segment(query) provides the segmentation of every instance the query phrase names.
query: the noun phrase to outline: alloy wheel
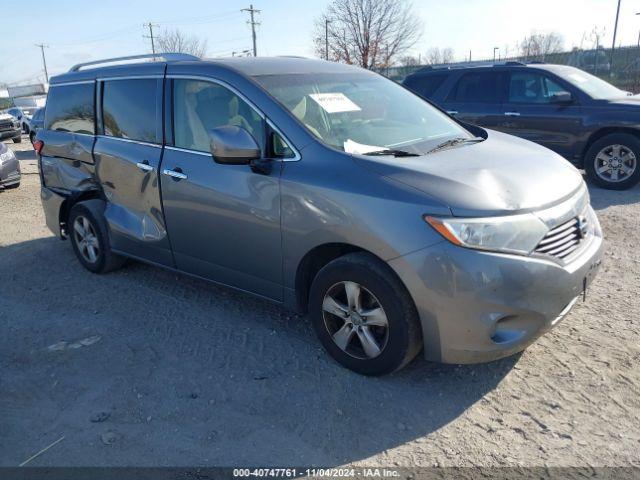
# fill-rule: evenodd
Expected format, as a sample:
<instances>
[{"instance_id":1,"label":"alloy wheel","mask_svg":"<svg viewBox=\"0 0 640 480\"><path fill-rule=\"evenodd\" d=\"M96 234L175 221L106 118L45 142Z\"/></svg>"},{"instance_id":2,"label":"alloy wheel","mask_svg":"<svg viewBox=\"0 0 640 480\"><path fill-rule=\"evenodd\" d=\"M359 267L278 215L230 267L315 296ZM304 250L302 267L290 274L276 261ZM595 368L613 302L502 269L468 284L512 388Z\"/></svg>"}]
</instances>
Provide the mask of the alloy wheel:
<instances>
[{"instance_id":1,"label":"alloy wheel","mask_svg":"<svg viewBox=\"0 0 640 480\"><path fill-rule=\"evenodd\" d=\"M95 263L98 259L100 253L99 242L95 231L89 220L81 215L75 218L73 227L75 242L83 258L90 263Z\"/></svg>"},{"instance_id":2,"label":"alloy wheel","mask_svg":"<svg viewBox=\"0 0 640 480\"><path fill-rule=\"evenodd\" d=\"M375 296L363 286L355 282L349 281L344 281L335 284L327 290L322 304L324 324L334 343L343 351L354 358L363 359L371 359L380 355L386 346L389 332L387 317L383 307Z\"/></svg>"},{"instance_id":3,"label":"alloy wheel","mask_svg":"<svg viewBox=\"0 0 640 480\"><path fill-rule=\"evenodd\" d=\"M635 155L632 150L625 146L618 144L614 144L604 148L595 156L595 172L598 177L607 182L621 182L626 180L633 175L637 167L637 160Z\"/></svg>"}]
</instances>

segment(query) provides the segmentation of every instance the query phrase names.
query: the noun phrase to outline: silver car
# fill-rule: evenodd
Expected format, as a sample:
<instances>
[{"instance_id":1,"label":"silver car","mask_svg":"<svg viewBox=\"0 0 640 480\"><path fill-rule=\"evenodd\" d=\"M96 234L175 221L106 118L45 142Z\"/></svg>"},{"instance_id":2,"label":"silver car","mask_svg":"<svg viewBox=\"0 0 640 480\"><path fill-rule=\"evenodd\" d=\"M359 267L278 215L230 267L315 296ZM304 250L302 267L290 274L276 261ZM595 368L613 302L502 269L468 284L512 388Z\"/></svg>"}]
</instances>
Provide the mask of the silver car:
<instances>
[{"instance_id":1,"label":"silver car","mask_svg":"<svg viewBox=\"0 0 640 480\"><path fill-rule=\"evenodd\" d=\"M51 80L43 129L37 135L35 146L40 155L43 203L48 225L56 234L69 239L81 264L94 273L103 273L122 266L126 259L136 259L243 290L305 313L329 354L344 366L366 375L386 374L402 368L422 350L428 360L453 363L486 362L519 352L559 322L585 293L601 262L602 233L580 173L555 153L527 141L461 123L395 83L367 70L328 62L297 58L241 58L206 60L179 54L164 54L148 63L146 56L82 64Z\"/></svg>"},{"instance_id":2,"label":"silver car","mask_svg":"<svg viewBox=\"0 0 640 480\"><path fill-rule=\"evenodd\" d=\"M19 162L12 150L8 148L6 144L0 142L0 190L7 189L18 188L21 180L21 171Z\"/></svg>"}]
</instances>

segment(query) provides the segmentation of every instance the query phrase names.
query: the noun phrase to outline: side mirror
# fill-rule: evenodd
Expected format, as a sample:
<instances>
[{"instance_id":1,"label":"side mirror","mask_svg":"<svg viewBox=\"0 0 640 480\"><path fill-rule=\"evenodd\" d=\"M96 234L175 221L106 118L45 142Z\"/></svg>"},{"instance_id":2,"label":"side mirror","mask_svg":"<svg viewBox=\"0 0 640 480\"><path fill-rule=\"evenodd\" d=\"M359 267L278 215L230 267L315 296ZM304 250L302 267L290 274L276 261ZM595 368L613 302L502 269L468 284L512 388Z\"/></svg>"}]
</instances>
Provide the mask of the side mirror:
<instances>
[{"instance_id":1,"label":"side mirror","mask_svg":"<svg viewBox=\"0 0 640 480\"><path fill-rule=\"evenodd\" d=\"M573 102L573 98L571 93L565 91L561 91L551 96L550 101L554 104L569 104Z\"/></svg>"},{"instance_id":2,"label":"side mirror","mask_svg":"<svg viewBox=\"0 0 640 480\"><path fill-rule=\"evenodd\" d=\"M261 158L261 151L259 146L255 139L248 131L241 127L233 126L223 126L209 130L210 142L210 147L213 158L216 163L232 165L245 165L250 163L254 160Z\"/></svg>"}]
</instances>

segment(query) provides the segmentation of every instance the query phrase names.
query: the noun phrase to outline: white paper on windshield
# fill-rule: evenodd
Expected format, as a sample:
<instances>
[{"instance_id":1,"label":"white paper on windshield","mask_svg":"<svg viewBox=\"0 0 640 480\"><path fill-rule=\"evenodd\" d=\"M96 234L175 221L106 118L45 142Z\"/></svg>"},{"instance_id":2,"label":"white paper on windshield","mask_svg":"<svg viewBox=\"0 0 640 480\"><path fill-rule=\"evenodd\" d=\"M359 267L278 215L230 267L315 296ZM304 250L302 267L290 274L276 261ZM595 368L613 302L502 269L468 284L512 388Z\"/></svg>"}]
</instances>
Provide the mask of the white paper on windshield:
<instances>
[{"instance_id":1,"label":"white paper on windshield","mask_svg":"<svg viewBox=\"0 0 640 480\"><path fill-rule=\"evenodd\" d=\"M344 112L361 111L360 107L342 93L319 93L317 94L309 94L310 97L328 113L337 113Z\"/></svg>"},{"instance_id":2,"label":"white paper on windshield","mask_svg":"<svg viewBox=\"0 0 640 480\"><path fill-rule=\"evenodd\" d=\"M345 141L343 145L346 153L357 154L362 154L371 152L376 151L386 150L386 148L384 147L368 145L358 143L349 139L349 140Z\"/></svg>"}]
</instances>

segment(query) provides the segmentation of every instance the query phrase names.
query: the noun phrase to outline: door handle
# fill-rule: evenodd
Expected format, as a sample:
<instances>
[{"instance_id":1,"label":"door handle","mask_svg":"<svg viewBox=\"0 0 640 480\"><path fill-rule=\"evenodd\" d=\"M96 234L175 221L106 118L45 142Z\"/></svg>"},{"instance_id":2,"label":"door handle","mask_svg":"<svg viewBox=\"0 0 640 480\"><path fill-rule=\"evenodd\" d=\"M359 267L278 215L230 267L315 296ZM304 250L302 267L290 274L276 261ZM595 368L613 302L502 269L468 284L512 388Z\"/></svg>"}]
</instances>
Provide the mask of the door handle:
<instances>
[{"instance_id":1,"label":"door handle","mask_svg":"<svg viewBox=\"0 0 640 480\"><path fill-rule=\"evenodd\" d=\"M151 171L155 168L150 165L149 165L148 161L144 160L146 161L136 163L136 166L142 170L147 172L150 171Z\"/></svg>"},{"instance_id":2,"label":"door handle","mask_svg":"<svg viewBox=\"0 0 640 480\"><path fill-rule=\"evenodd\" d=\"M187 179L187 175L181 172L182 171L174 170L164 169L162 173L165 175L170 176L178 180L185 179Z\"/></svg>"},{"instance_id":3,"label":"door handle","mask_svg":"<svg viewBox=\"0 0 640 480\"><path fill-rule=\"evenodd\" d=\"M459 112L455 110L449 110L445 112L449 114L449 115L454 116L458 114Z\"/></svg>"},{"instance_id":4,"label":"door handle","mask_svg":"<svg viewBox=\"0 0 640 480\"><path fill-rule=\"evenodd\" d=\"M505 112L504 115L506 116L519 117L521 114L518 112Z\"/></svg>"}]
</instances>

